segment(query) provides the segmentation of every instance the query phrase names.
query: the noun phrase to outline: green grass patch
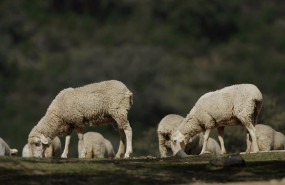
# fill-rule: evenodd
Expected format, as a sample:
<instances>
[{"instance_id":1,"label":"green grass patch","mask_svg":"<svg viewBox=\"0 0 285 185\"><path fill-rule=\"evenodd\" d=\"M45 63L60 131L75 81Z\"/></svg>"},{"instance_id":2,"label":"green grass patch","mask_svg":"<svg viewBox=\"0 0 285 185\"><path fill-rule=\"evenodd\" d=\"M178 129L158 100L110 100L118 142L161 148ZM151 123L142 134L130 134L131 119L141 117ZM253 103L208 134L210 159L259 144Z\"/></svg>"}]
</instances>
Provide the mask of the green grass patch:
<instances>
[{"instance_id":1,"label":"green grass patch","mask_svg":"<svg viewBox=\"0 0 285 185\"><path fill-rule=\"evenodd\" d=\"M284 177L285 153L258 153L256 154L248 154L242 155L246 162L246 167L220 168L215 168L209 165L209 160L214 157L219 157L208 154L200 156L190 156L186 158L174 158L176 157L149 159L128 159L114 160L82 159L70 158L72 159L47 159L12 157L0 157L0 181L4 184L95 184L181 184L197 182L214 183L239 182L264 181L274 179L281 179Z\"/></svg>"}]
</instances>

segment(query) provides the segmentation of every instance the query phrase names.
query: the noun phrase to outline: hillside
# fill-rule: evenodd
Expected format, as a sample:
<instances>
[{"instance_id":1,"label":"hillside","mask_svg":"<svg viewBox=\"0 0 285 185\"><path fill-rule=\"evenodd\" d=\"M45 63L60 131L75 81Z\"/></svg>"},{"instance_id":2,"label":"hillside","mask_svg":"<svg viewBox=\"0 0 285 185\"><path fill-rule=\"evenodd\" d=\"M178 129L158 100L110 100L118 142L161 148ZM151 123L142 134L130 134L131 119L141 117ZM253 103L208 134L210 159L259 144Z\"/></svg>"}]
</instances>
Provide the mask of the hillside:
<instances>
[{"instance_id":1,"label":"hillside","mask_svg":"<svg viewBox=\"0 0 285 185\"><path fill-rule=\"evenodd\" d=\"M284 1L250 1L240 0L226 1L218 0L178 1L160 0L156 1L116 0L87 1L73 0L48 0L44 1L30 0L15 1L0 0L0 9L0 137L4 138L11 146L21 149L27 141L27 136L32 127L38 122L57 93L64 88L81 86L89 83L112 79L122 80L134 94L134 104L129 114L129 119L134 131L134 146L136 155L158 153L155 130L160 119L168 113L174 113L186 116L198 98L205 93L233 84L242 83L253 83L259 87L264 96L264 105L258 122L271 125L274 129L285 133L285 78L284 74L285 68L285 15L284 11L285 5ZM244 128L226 128L226 146L230 152L245 151ZM110 127L85 129L100 131L117 146L119 135ZM74 148L77 140L72 140ZM76 156L75 148L71 156Z\"/></svg>"}]
</instances>

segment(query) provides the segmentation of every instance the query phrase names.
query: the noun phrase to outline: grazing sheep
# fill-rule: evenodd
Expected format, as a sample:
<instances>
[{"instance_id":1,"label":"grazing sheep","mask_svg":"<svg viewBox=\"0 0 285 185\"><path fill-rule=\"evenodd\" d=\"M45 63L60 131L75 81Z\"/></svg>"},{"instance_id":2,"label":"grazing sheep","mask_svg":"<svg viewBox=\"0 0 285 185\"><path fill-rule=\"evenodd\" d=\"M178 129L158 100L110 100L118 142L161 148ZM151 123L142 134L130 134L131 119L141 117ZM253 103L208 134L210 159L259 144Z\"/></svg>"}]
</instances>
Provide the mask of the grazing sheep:
<instances>
[{"instance_id":1,"label":"grazing sheep","mask_svg":"<svg viewBox=\"0 0 285 185\"><path fill-rule=\"evenodd\" d=\"M52 140L50 145L46 145L46 146L44 145L45 148L43 157L60 157L61 151L61 142L59 138L59 137L56 136L53 140ZM23 149L22 152L22 157L33 157L33 156L28 144L26 144Z\"/></svg>"},{"instance_id":2,"label":"grazing sheep","mask_svg":"<svg viewBox=\"0 0 285 185\"><path fill-rule=\"evenodd\" d=\"M281 133L274 130L274 129L267 125L262 124L258 124L255 126L256 132L257 142L259 150L261 151L280 150L284 150L285 140L285 136ZM249 138L247 138L247 146L250 143ZM250 151L253 151L252 147L251 149L250 147Z\"/></svg>"},{"instance_id":3,"label":"grazing sheep","mask_svg":"<svg viewBox=\"0 0 285 185\"><path fill-rule=\"evenodd\" d=\"M166 116L160 121L157 131L159 143L159 149L161 157L166 157L167 155L167 149L171 149L171 143L170 139L173 131L175 131L177 128L182 122L184 118L182 116L173 114L170 114Z\"/></svg>"},{"instance_id":4,"label":"grazing sheep","mask_svg":"<svg viewBox=\"0 0 285 185\"><path fill-rule=\"evenodd\" d=\"M19 152L18 151L17 149L10 149L9 145L1 138L0 139L0 156L8 156L15 155Z\"/></svg>"},{"instance_id":5,"label":"grazing sheep","mask_svg":"<svg viewBox=\"0 0 285 185\"><path fill-rule=\"evenodd\" d=\"M55 98L50 105L46 113L35 127L31 131L28 138L28 143L30 146L33 156L38 157L43 157L43 144L49 145L51 140L56 136L66 134L65 147L61 157L66 158L67 157L71 134L74 128L76 129L78 134L78 145L79 157L85 157L86 153L83 138L83 128L87 126L98 126L112 124L115 128L119 130L120 136L120 143L116 158L120 158L124 152L126 142L127 144L125 156L123 157L128 158L132 152L132 131L127 117L128 111L133 103L133 95L123 83L115 80L106 81L90 84L82 87L74 88L68 88L61 91Z\"/></svg>"},{"instance_id":6,"label":"grazing sheep","mask_svg":"<svg viewBox=\"0 0 285 185\"><path fill-rule=\"evenodd\" d=\"M217 128L219 135L218 137L221 145L221 153L226 154L223 137L224 133L224 126L233 126L240 125L245 126L250 135L250 143L248 147L252 145L254 152L259 152L256 139L254 124L256 124L259 113L260 112L263 98L261 93L257 87L251 84L240 84L231 86L212 92L207 93L200 98L179 127L172 135L172 144L175 151L176 152L182 149L190 138L199 133L205 131L204 137L203 148L200 154L203 154L206 150L206 145L210 133L213 128ZM249 151L249 148L246 150Z\"/></svg>"},{"instance_id":7,"label":"grazing sheep","mask_svg":"<svg viewBox=\"0 0 285 185\"><path fill-rule=\"evenodd\" d=\"M83 137L84 145L86 150L86 154L85 158L112 158L115 156L112 144L111 143L111 142L104 138L101 134L94 132L86 132Z\"/></svg>"},{"instance_id":8,"label":"grazing sheep","mask_svg":"<svg viewBox=\"0 0 285 185\"><path fill-rule=\"evenodd\" d=\"M172 134L178 127L183 121L184 119L182 116L173 114L168 114L170 115L165 116L160 122L157 129L159 144L159 149L161 157L166 157L167 155L167 149L171 149L173 152L173 156L175 154L173 150L172 150L171 143L170 139ZM201 152L202 148L203 145L200 143L203 143L203 135L202 133L197 135L192 138L190 138L186 144L185 151L188 154L198 154ZM209 139L206 149L208 151L215 154L220 153L220 146L214 139L210 138Z\"/></svg>"}]
</instances>

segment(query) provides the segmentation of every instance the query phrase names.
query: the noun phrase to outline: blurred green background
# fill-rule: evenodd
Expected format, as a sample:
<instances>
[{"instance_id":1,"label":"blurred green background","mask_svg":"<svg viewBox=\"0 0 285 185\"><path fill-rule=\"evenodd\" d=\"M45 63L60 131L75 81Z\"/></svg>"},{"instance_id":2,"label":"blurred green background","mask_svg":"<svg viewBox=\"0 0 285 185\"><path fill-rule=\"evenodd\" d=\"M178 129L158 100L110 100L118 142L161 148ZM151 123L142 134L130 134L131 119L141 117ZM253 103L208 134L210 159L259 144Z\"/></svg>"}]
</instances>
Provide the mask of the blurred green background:
<instances>
[{"instance_id":1,"label":"blurred green background","mask_svg":"<svg viewBox=\"0 0 285 185\"><path fill-rule=\"evenodd\" d=\"M258 86L264 96L264 104L258 122L271 125L275 129L285 134L285 2L278 0L271 1L259 0L248 1L244 0L233 0L229 1L219 0L182 0L178 1L170 0L55 0L24 0L18 1L0 0L0 136L12 147L21 151L33 126L37 124L51 102L60 90L69 87L77 87L90 83L113 79L121 80L134 94L134 104L129 113L129 118L133 131L134 155L158 155L158 148L156 130L158 123L166 114L175 113L185 117L199 97L205 93L230 85L240 83L252 83ZM228 152L245 151L245 129L240 127L226 127L225 132L225 141ZM113 143L116 152L119 141L119 135L111 126L86 128L85 131L99 131ZM69 157L77 157L77 137L74 130ZM216 130L212 134L216 139Z\"/></svg>"}]
</instances>

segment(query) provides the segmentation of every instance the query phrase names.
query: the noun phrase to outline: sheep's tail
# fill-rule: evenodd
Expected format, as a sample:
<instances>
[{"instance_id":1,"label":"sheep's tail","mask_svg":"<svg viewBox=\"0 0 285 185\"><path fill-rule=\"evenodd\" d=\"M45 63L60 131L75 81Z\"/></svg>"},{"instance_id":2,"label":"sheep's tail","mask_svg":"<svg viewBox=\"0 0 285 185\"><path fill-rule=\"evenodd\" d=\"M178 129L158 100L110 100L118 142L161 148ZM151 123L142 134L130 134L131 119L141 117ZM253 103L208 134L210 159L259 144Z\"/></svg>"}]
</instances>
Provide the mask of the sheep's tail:
<instances>
[{"instance_id":1,"label":"sheep's tail","mask_svg":"<svg viewBox=\"0 0 285 185\"><path fill-rule=\"evenodd\" d=\"M125 95L126 98L129 98L130 108L133 104L133 93L129 91L127 91Z\"/></svg>"}]
</instances>

